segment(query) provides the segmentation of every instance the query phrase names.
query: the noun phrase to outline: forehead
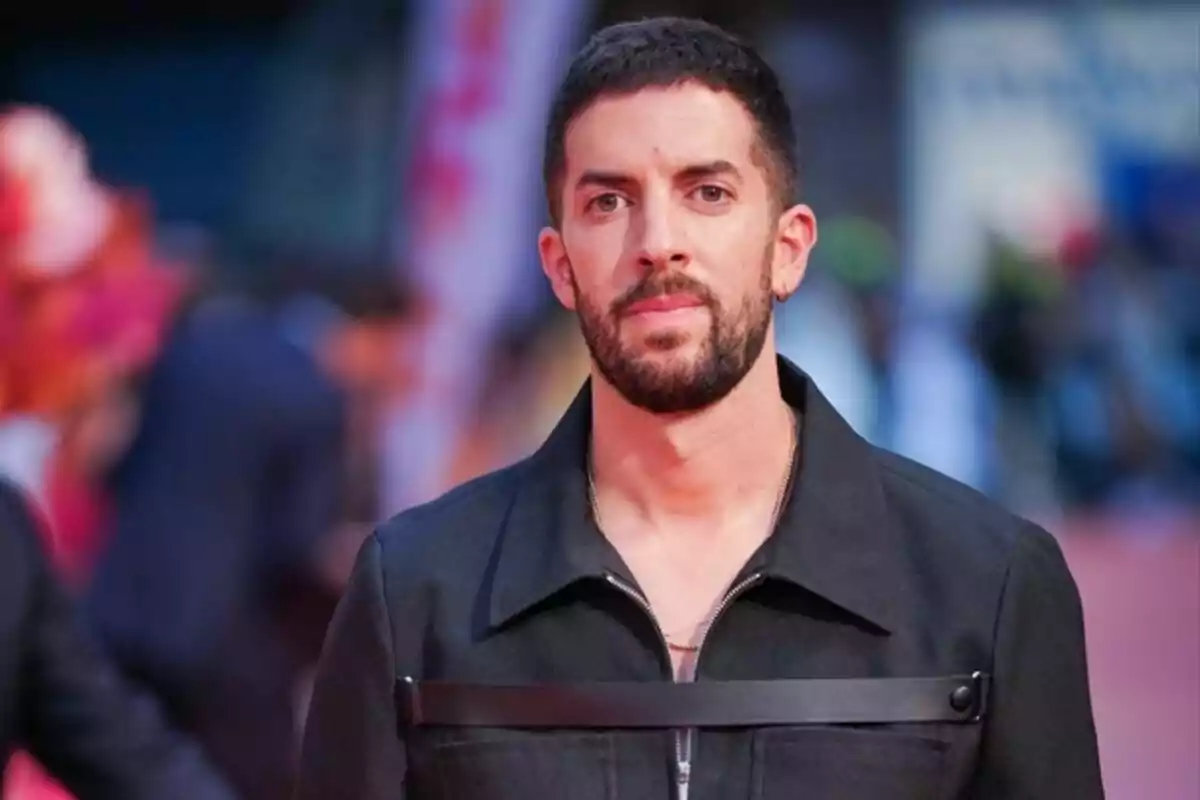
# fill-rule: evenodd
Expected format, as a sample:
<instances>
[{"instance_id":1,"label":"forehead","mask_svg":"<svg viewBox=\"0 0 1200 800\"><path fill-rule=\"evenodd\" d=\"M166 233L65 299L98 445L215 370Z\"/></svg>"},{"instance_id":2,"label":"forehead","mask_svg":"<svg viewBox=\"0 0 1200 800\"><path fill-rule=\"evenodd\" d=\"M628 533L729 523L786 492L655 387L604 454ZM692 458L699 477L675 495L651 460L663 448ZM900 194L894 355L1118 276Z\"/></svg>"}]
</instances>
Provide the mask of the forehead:
<instances>
[{"instance_id":1,"label":"forehead","mask_svg":"<svg viewBox=\"0 0 1200 800\"><path fill-rule=\"evenodd\" d=\"M756 138L756 128L752 116L733 94L713 90L691 82L677 86L646 88L633 93L602 97L590 105L573 120L567 129L564 144L567 175L593 169L636 172L680 167L719 160L729 161L748 175Z\"/></svg>"}]
</instances>

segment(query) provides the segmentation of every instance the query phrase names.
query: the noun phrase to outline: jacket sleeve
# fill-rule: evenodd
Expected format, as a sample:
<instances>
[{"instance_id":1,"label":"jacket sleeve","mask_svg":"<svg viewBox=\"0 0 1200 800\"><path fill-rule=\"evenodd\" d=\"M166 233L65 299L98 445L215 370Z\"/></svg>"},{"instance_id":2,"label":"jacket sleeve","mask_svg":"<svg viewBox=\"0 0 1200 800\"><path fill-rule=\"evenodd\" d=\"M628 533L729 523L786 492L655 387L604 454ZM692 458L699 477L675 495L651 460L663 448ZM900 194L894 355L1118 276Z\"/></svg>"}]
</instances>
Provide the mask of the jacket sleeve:
<instances>
[{"instance_id":1,"label":"jacket sleeve","mask_svg":"<svg viewBox=\"0 0 1200 800\"><path fill-rule=\"evenodd\" d=\"M1056 540L1042 529L1030 525L1020 533L1011 562L997 622L990 714L986 717L980 765L971 797L980 800L1020 798L1027 800L1101 800L1103 792L1089 687L1082 608L1078 590Z\"/></svg>"},{"instance_id":2,"label":"jacket sleeve","mask_svg":"<svg viewBox=\"0 0 1200 800\"><path fill-rule=\"evenodd\" d=\"M394 704L395 662L381 560L381 546L377 535L370 536L361 548L348 586L331 622L317 670L304 736L296 800L403 800L406 762Z\"/></svg>"},{"instance_id":3,"label":"jacket sleeve","mask_svg":"<svg viewBox=\"0 0 1200 800\"><path fill-rule=\"evenodd\" d=\"M28 602L21 648L20 743L80 800L152 800L169 796L189 800L232 800L233 794L191 743L168 728L155 702L121 682L117 672L82 624L73 603L59 585L40 546L36 524L23 497L0 486L0 533L19 537L30 577Z\"/></svg>"}]
</instances>

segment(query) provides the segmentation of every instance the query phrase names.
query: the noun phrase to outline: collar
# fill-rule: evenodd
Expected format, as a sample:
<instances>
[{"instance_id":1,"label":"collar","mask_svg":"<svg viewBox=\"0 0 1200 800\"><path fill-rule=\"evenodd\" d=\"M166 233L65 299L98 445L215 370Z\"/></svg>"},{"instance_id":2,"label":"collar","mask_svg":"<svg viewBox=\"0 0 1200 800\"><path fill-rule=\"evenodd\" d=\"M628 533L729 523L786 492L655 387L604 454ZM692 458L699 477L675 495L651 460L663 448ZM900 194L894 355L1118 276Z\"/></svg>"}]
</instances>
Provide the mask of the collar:
<instances>
[{"instance_id":1,"label":"collar","mask_svg":"<svg viewBox=\"0 0 1200 800\"><path fill-rule=\"evenodd\" d=\"M801 417L801 437L793 486L774 533L746 567L767 577L799 586L889 633L897 628L888 593L902 582L901 561L871 445L856 434L802 370L780 355L778 365L783 398ZM528 460L501 535L498 557L490 588L490 623L501 626L576 582L616 573L633 582L617 553L594 524L587 503L586 453L591 420L590 382L586 382L543 446Z\"/></svg>"}]
</instances>

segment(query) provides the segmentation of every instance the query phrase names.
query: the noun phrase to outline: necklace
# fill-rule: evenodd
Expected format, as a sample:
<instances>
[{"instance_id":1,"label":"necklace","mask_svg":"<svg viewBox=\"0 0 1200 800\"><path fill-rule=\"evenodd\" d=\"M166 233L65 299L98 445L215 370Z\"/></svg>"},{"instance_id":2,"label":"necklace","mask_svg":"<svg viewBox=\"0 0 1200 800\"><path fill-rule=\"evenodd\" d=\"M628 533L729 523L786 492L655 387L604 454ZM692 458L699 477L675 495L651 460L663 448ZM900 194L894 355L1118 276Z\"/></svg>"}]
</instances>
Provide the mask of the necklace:
<instances>
[{"instance_id":1,"label":"necklace","mask_svg":"<svg viewBox=\"0 0 1200 800\"><path fill-rule=\"evenodd\" d=\"M769 531L773 532L777 525L792 488L798 453L799 425L793 413L790 429L791 433L790 451L787 468L775 499ZM591 443L589 439L586 468L588 507L598 528L603 530L595 485ZM699 649L699 644L676 642L663 630L663 637L669 649L685 653L696 653ZM693 640L701 638L714 620L715 609L693 626Z\"/></svg>"}]
</instances>

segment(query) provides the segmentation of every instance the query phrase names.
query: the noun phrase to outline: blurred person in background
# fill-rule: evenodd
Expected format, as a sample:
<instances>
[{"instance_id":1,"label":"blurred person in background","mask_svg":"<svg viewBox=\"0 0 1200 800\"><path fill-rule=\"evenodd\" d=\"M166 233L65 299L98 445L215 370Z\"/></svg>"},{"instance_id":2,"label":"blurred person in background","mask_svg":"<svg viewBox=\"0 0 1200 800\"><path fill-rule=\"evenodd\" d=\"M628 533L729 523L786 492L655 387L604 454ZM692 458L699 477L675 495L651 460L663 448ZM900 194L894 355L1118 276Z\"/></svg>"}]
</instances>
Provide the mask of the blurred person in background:
<instances>
[{"instance_id":1,"label":"blurred person in background","mask_svg":"<svg viewBox=\"0 0 1200 800\"><path fill-rule=\"evenodd\" d=\"M984 283L971 320L971 340L990 379L994 410L994 446L999 453L996 493L1014 508L1056 508L1059 499L1051 433L1046 424L1047 384L1054 376L1065 330L1069 327L1069 290L1066 273L1050 260L1025 252L1020 246L996 234L990 237Z\"/></svg>"},{"instance_id":2,"label":"blurred person in background","mask_svg":"<svg viewBox=\"0 0 1200 800\"><path fill-rule=\"evenodd\" d=\"M997 491L1008 503L1021 509L1065 507L1091 509L1163 506L1194 491L1195 477L1188 474L1188 461L1200 442L1200 386L1187 367L1184 342L1186 319L1171 312L1179 301L1160 285L1168 265L1113 218L1104 227L1079 225L1065 232L1055 246L1040 252L994 235L991 239L984 286L973 321L974 344L993 384L996 425L995 444L1001 454Z\"/></svg>"},{"instance_id":3,"label":"blurred person in background","mask_svg":"<svg viewBox=\"0 0 1200 800\"><path fill-rule=\"evenodd\" d=\"M19 482L45 505L50 516L51 552L59 570L75 588L83 584L102 542L104 503L99 478L125 446L136 424L135 383L155 357L165 330L188 282L187 273L159 262L153 250L153 230L146 205L136 194L110 189L91 175L84 141L61 118L40 107L16 107L0 113L0 472Z\"/></svg>"},{"instance_id":4,"label":"blurred person in background","mask_svg":"<svg viewBox=\"0 0 1200 800\"><path fill-rule=\"evenodd\" d=\"M256 800L290 797L297 739L297 698L305 668L314 660L344 576L332 575L360 540L339 548L347 518L370 516L370 510L348 509L347 475L352 416L347 394L389 380L377 352L398 347L398 328L408 312L408 298L383 280L364 289L344 280L329 291L287 279L292 260L281 256L270 292L214 292L195 298L175 324L140 393L141 419L128 449L108 480L114 518L110 538L86 595L91 620L129 679L154 689L175 724L196 737L238 792Z\"/></svg>"},{"instance_id":5,"label":"blurred person in background","mask_svg":"<svg viewBox=\"0 0 1200 800\"><path fill-rule=\"evenodd\" d=\"M197 747L166 727L155 704L122 681L82 622L46 555L33 499L13 484L0 478L0 773L15 747L27 748L78 800L233 800L233 794L205 761ZM7 796L19 800L34 796L20 787L11 787Z\"/></svg>"},{"instance_id":6,"label":"blurred person in background","mask_svg":"<svg viewBox=\"0 0 1200 800\"><path fill-rule=\"evenodd\" d=\"M488 359L488 377L478 405L451 461L450 485L458 485L530 455L553 428L563 409L578 390L578 383L587 375L587 349L571 316L560 312L545 313L530 324L519 325L505 337L496 341Z\"/></svg>"},{"instance_id":7,"label":"blurred person in background","mask_svg":"<svg viewBox=\"0 0 1200 800\"><path fill-rule=\"evenodd\" d=\"M189 283L188 273L155 257L150 211L140 196L103 185L91 174L85 142L62 118L42 107L17 106L0 111L0 472L30 492L46 511L45 543L56 572L72 592L79 592L104 544L108 508L102 477L129 441L137 420L136 383L156 355L164 332ZM61 797L61 792L24 757L16 757L8 784L23 797Z\"/></svg>"}]
</instances>

